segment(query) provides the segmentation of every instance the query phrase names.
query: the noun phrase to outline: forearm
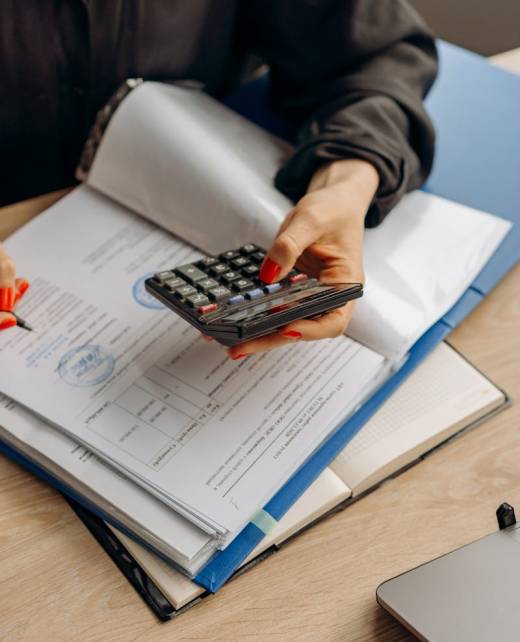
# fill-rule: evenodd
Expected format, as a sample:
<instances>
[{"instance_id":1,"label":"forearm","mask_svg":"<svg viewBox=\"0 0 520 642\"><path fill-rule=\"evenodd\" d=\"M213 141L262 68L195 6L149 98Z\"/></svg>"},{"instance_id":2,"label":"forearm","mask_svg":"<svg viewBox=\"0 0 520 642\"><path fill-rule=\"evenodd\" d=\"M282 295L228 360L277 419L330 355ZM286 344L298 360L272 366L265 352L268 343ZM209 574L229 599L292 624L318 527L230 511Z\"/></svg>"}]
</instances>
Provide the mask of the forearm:
<instances>
[{"instance_id":1,"label":"forearm","mask_svg":"<svg viewBox=\"0 0 520 642\"><path fill-rule=\"evenodd\" d=\"M358 192L368 204L371 202L376 192L380 182L378 173L375 167L369 162L359 159L343 159L330 162L319 168L314 174L308 186L307 192L311 192L321 188L342 186L348 184L350 188L353 184L358 188Z\"/></svg>"},{"instance_id":2,"label":"forearm","mask_svg":"<svg viewBox=\"0 0 520 642\"><path fill-rule=\"evenodd\" d=\"M364 220L377 192L380 181L379 175L375 167L369 162L358 159L343 159L325 164L316 171L308 185L307 194L325 189L334 191L340 199L345 199L346 208L352 216Z\"/></svg>"}]
</instances>

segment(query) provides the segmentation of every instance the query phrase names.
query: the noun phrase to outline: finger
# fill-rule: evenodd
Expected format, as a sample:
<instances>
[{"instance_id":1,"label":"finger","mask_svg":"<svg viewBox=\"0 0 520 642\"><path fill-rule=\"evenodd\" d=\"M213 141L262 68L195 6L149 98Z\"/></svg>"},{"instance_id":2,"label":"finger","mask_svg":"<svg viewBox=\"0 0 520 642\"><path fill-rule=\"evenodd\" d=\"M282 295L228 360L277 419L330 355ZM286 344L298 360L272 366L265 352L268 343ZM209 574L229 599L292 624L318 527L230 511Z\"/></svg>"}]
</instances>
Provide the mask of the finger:
<instances>
[{"instance_id":1,"label":"finger","mask_svg":"<svg viewBox=\"0 0 520 642\"><path fill-rule=\"evenodd\" d=\"M0 310L8 311L11 310L14 304L15 292L15 266L12 260L0 249Z\"/></svg>"},{"instance_id":2,"label":"finger","mask_svg":"<svg viewBox=\"0 0 520 642\"><path fill-rule=\"evenodd\" d=\"M322 235L322 230L315 216L306 210L300 210L296 208L289 218L286 226L282 227L264 261L260 271L260 279L266 283L270 283L284 278L293 267L297 260L307 247Z\"/></svg>"},{"instance_id":3,"label":"finger","mask_svg":"<svg viewBox=\"0 0 520 642\"><path fill-rule=\"evenodd\" d=\"M213 337L206 335L202 333L201 334L201 338L205 341L209 343L209 342L213 341Z\"/></svg>"},{"instance_id":4,"label":"finger","mask_svg":"<svg viewBox=\"0 0 520 642\"><path fill-rule=\"evenodd\" d=\"M296 341L302 340L307 341L321 339L338 337L344 333L351 319L354 308L353 302L339 308L331 311L317 318L304 320L300 320L290 324L279 330L280 336L289 340Z\"/></svg>"},{"instance_id":5,"label":"finger","mask_svg":"<svg viewBox=\"0 0 520 642\"><path fill-rule=\"evenodd\" d=\"M16 318L11 314L7 312L0 312L0 331L16 326Z\"/></svg>"},{"instance_id":6,"label":"finger","mask_svg":"<svg viewBox=\"0 0 520 642\"><path fill-rule=\"evenodd\" d=\"M14 304L18 303L24 295L27 290L28 290L29 286L29 282L25 279L21 278L17 278L15 281L15 293Z\"/></svg>"},{"instance_id":7,"label":"finger","mask_svg":"<svg viewBox=\"0 0 520 642\"><path fill-rule=\"evenodd\" d=\"M295 341L303 340L308 341L320 339L337 337L344 333L353 313L354 301L342 307L311 320L301 320L286 326L275 333L233 346L227 351L231 359L238 360L259 353L285 346Z\"/></svg>"},{"instance_id":8,"label":"finger","mask_svg":"<svg viewBox=\"0 0 520 642\"><path fill-rule=\"evenodd\" d=\"M346 257L331 265L321 270L319 277L320 281L324 283L364 283L365 278L361 253L357 256L353 256Z\"/></svg>"},{"instance_id":9,"label":"finger","mask_svg":"<svg viewBox=\"0 0 520 642\"><path fill-rule=\"evenodd\" d=\"M231 359L236 360L244 358L252 355L288 345L292 340L277 333L273 333L268 335L239 344L232 347L227 351Z\"/></svg>"}]
</instances>

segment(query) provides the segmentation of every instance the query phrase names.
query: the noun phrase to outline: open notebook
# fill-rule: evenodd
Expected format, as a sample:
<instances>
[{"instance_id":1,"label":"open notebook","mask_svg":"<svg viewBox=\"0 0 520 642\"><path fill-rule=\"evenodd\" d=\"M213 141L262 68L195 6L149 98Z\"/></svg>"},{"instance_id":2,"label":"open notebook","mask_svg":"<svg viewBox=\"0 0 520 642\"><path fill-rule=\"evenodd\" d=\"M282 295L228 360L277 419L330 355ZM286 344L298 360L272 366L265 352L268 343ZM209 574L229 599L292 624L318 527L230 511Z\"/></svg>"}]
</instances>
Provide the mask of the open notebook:
<instances>
[{"instance_id":1,"label":"open notebook","mask_svg":"<svg viewBox=\"0 0 520 642\"><path fill-rule=\"evenodd\" d=\"M263 559L262 553L274 550L303 529L336 508L346 505L448 439L492 414L506 405L505 395L447 344L442 342L362 429L332 464L303 495L244 562L243 567L256 559ZM177 612L189 604L195 604L205 592L203 588L190 580L151 552L114 528L114 533L167 598Z\"/></svg>"},{"instance_id":2,"label":"open notebook","mask_svg":"<svg viewBox=\"0 0 520 642\"><path fill-rule=\"evenodd\" d=\"M64 472L69 487L88 499L99 510L193 576L217 549L223 549L318 448L402 362L408 349L462 294L507 233L510 225L501 219L422 193L409 194L379 228L366 234L367 291L346 338L294 346L238 363L229 361L220 346L203 342L193 329L145 294L142 281L152 272L197 259L202 251L212 251L248 241L266 244L291 205L270 184L286 146L201 93L146 82L128 95L109 123L88 176L88 182L11 237L6 245L33 283L19 310L38 330L33 335L16 329L1 338L0 389L7 397L0 412L5 441L41 460L54 477Z\"/></svg>"}]
</instances>

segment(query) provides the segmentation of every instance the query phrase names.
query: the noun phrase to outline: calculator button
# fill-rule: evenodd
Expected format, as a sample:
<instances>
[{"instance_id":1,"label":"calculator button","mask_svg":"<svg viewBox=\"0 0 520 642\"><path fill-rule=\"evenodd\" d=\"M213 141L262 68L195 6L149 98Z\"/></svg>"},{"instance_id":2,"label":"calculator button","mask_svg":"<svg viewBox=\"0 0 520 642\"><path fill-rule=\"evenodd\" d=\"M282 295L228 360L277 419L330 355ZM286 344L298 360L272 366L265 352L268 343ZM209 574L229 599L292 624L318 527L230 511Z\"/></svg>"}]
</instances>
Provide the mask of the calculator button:
<instances>
[{"instance_id":1,"label":"calculator button","mask_svg":"<svg viewBox=\"0 0 520 642\"><path fill-rule=\"evenodd\" d=\"M228 283L231 283L239 279L241 279L241 274L237 272L233 271L228 271L222 275L222 280L223 280Z\"/></svg>"},{"instance_id":2,"label":"calculator button","mask_svg":"<svg viewBox=\"0 0 520 642\"><path fill-rule=\"evenodd\" d=\"M264 285L263 289L267 294L271 294L281 289L282 285L279 283L272 283L274 284Z\"/></svg>"},{"instance_id":3,"label":"calculator button","mask_svg":"<svg viewBox=\"0 0 520 642\"><path fill-rule=\"evenodd\" d=\"M266 295L265 294L263 290L259 288L248 291L248 292L245 293L245 297L250 300L257 299L262 297Z\"/></svg>"},{"instance_id":4,"label":"calculator button","mask_svg":"<svg viewBox=\"0 0 520 642\"><path fill-rule=\"evenodd\" d=\"M266 255L266 253L262 251L258 251L254 253L249 257L258 262L262 262L264 259Z\"/></svg>"},{"instance_id":5,"label":"calculator button","mask_svg":"<svg viewBox=\"0 0 520 642\"><path fill-rule=\"evenodd\" d=\"M239 256L231 261L232 266L235 268L241 268L247 265L249 265L250 262L247 258L243 256Z\"/></svg>"},{"instance_id":6,"label":"calculator button","mask_svg":"<svg viewBox=\"0 0 520 642\"><path fill-rule=\"evenodd\" d=\"M239 294L238 294L228 299L227 303L231 305L238 305L236 304L244 303L245 299L243 295Z\"/></svg>"},{"instance_id":7,"label":"calculator button","mask_svg":"<svg viewBox=\"0 0 520 642\"><path fill-rule=\"evenodd\" d=\"M166 289L170 291L174 291L176 289L185 285L186 285L186 281L180 278L173 275L173 277L165 280L163 284Z\"/></svg>"},{"instance_id":8,"label":"calculator button","mask_svg":"<svg viewBox=\"0 0 520 642\"><path fill-rule=\"evenodd\" d=\"M292 284L303 282L307 280L308 279L308 275L304 273L298 273L289 277L289 282Z\"/></svg>"},{"instance_id":9,"label":"calculator button","mask_svg":"<svg viewBox=\"0 0 520 642\"><path fill-rule=\"evenodd\" d=\"M208 297L202 293L198 292L186 298L187 302L190 306L195 308L199 308L210 303Z\"/></svg>"},{"instance_id":10,"label":"calculator button","mask_svg":"<svg viewBox=\"0 0 520 642\"><path fill-rule=\"evenodd\" d=\"M239 256L238 252L233 250L229 250L229 251L224 252L219 255L220 258L225 261L230 261L235 258Z\"/></svg>"},{"instance_id":11,"label":"calculator button","mask_svg":"<svg viewBox=\"0 0 520 642\"><path fill-rule=\"evenodd\" d=\"M175 293L178 297L183 298L196 294L197 292L196 288L190 285L186 285L180 287L175 290Z\"/></svg>"},{"instance_id":12,"label":"calculator button","mask_svg":"<svg viewBox=\"0 0 520 642\"><path fill-rule=\"evenodd\" d=\"M248 255L256 251L258 251L259 248L253 244L246 244L240 248L240 253L247 256Z\"/></svg>"},{"instance_id":13,"label":"calculator button","mask_svg":"<svg viewBox=\"0 0 520 642\"><path fill-rule=\"evenodd\" d=\"M232 294L230 290L223 286L218 286L208 291L208 295L212 301L220 301L227 298Z\"/></svg>"},{"instance_id":14,"label":"calculator button","mask_svg":"<svg viewBox=\"0 0 520 642\"><path fill-rule=\"evenodd\" d=\"M166 280L170 278L175 277L175 274L171 271L161 271L163 272L156 273L153 278L156 281L162 285Z\"/></svg>"},{"instance_id":15,"label":"calculator button","mask_svg":"<svg viewBox=\"0 0 520 642\"><path fill-rule=\"evenodd\" d=\"M229 267L226 265L222 263L216 263L210 267L209 272L214 276L219 276L223 274L228 271L229 271Z\"/></svg>"},{"instance_id":16,"label":"calculator button","mask_svg":"<svg viewBox=\"0 0 520 642\"><path fill-rule=\"evenodd\" d=\"M214 257L204 257L204 258L198 261L197 264L202 270L204 270L210 267L219 263L218 259Z\"/></svg>"},{"instance_id":17,"label":"calculator button","mask_svg":"<svg viewBox=\"0 0 520 642\"><path fill-rule=\"evenodd\" d=\"M236 290L241 291L247 290L253 288L254 288L254 284L251 280L242 278L239 279L233 282L233 286Z\"/></svg>"},{"instance_id":18,"label":"calculator button","mask_svg":"<svg viewBox=\"0 0 520 642\"><path fill-rule=\"evenodd\" d=\"M206 292L211 289L219 286L219 283L215 280L211 278L206 278L197 282L197 287L205 291Z\"/></svg>"},{"instance_id":19,"label":"calculator button","mask_svg":"<svg viewBox=\"0 0 520 642\"><path fill-rule=\"evenodd\" d=\"M259 266L255 264L250 264L242 268L242 272L245 276L249 277L253 277L259 274Z\"/></svg>"},{"instance_id":20,"label":"calculator button","mask_svg":"<svg viewBox=\"0 0 520 642\"><path fill-rule=\"evenodd\" d=\"M198 312L201 314L206 314L214 311L217 310L218 306L216 303L210 303L203 305L198 308Z\"/></svg>"},{"instance_id":21,"label":"calculator button","mask_svg":"<svg viewBox=\"0 0 520 642\"><path fill-rule=\"evenodd\" d=\"M202 271L193 264L188 264L176 268L177 274L191 283L195 283L200 280L207 278L206 273Z\"/></svg>"}]
</instances>

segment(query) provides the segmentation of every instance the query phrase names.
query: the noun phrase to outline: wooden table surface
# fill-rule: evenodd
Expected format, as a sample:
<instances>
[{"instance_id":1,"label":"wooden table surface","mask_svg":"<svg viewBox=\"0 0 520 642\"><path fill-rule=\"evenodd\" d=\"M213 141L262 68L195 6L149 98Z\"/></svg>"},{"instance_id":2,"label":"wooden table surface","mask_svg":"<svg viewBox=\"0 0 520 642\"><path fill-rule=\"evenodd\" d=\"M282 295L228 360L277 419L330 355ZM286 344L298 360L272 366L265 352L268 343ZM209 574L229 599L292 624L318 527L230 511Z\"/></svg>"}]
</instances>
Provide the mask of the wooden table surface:
<instances>
[{"instance_id":1,"label":"wooden table surface","mask_svg":"<svg viewBox=\"0 0 520 642\"><path fill-rule=\"evenodd\" d=\"M0 641L133 641L148 642L220 640L225 641L314 641L413 640L411 636L376 604L375 591L379 582L495 530L495 509L504 499L520 507L520 403L514 405L339 514L332 517L297 538L290 545L174 621L160 625L57 492L0 455ZM448 340L516 401L520 395L520 266L515 268ZM59 193L0 210L0 238L50 203ZM520 50L498 62L520 72Z\"/></svg>"}]
</instances>

